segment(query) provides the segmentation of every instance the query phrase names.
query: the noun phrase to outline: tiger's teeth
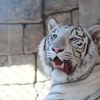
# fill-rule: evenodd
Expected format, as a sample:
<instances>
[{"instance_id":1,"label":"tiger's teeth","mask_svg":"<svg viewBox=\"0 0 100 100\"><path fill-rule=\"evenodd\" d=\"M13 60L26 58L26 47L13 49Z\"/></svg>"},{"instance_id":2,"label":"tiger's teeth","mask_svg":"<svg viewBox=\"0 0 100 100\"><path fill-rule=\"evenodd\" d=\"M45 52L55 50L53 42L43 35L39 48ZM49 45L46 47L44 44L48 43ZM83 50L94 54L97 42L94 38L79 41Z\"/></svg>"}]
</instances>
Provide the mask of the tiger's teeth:
<instances>
[{"instance_id":1,"label":"tiger's teeth","mask_svg":"<svg viewBox=\"0 0 100 100\"><path fill-rule=\"evenodd\" d=\"M61 68L64 68L64 63L62 63Z\"/></svg>"},{"instance_id":2,"label":"tiger's teeth","mask_svg":"<svg viewBox=\"0 0 100 100\"><path fill-rule=\"evenodd\" d=\"M56 67L55 63L53 62L54 69Z\"/></svg>"}]
</instances>

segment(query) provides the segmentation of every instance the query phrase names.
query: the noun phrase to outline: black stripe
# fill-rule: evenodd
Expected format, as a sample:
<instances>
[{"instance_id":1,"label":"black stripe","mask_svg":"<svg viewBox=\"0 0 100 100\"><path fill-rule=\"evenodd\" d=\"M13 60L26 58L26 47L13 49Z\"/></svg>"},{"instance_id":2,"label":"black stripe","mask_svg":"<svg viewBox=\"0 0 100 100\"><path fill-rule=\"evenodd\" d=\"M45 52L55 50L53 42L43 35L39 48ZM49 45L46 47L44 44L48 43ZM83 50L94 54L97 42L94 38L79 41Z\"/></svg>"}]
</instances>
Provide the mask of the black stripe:
<instances>
[{"instance_id":1,"label":"black stripe","mask_svg":"<svg viewBox=\"0 0 100 100\"><path fill-rule=\"evenodd\" d=\"M86 56L88 52L90 43L91 43L90 39L88 37L88 42L86 50L85 55Z\"/></svg>"},{"instance_id":2,"label":"black stripe","mask_svg":"<svg viewBox=\"0 0 100 100\"><path fill-rule=\"evenodd\" d=\"M45 37L44 44L44 48L43 48L45 52L46 48L46 39Z\"/></svg>"},{"instance_id":3,"label":"black stripe","mask_svg":"<svg viewBox=\"0 0 100 100\"><path fill-rule=\"evenodd\" d=\"M74 30L73 28L70 33L71 35Z\"/></svg>"},{"instance_id":4,"label":"black stripe","mask_svg":"<svg viewBox=\"0 0 100 100\"><path fill-rule=\"evenodd\" d=\"M60 94L65 95L63 93L57 92L50 92L49 95Z\"/></svg>"}]
</instances>

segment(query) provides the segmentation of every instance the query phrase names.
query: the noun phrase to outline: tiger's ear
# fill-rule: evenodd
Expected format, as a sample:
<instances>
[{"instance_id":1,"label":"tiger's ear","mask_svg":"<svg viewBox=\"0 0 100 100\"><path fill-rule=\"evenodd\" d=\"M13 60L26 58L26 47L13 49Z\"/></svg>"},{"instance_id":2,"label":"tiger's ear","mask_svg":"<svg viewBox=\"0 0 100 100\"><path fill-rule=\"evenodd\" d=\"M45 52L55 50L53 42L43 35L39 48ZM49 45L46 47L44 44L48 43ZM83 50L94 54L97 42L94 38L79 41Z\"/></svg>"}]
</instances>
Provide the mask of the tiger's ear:
<instances>
[{"instance_id":1,"label":"tiger's ear","mask_svg":"<svg viewBox=\"0 0 100 100\"><path fill-rule=\"evenodd\" d=\"M48 25L48 30L49 32L58 24L56 20L52 18L52 19L49 20Z\"/></svg>"},{"instance_id":2,"label":"tiger's ear","mask_svg":"<svg viewBox=\"0 0 100 100\"><path fill-rule=\"evenodd\" d=\"M100 44L100 25L98 24L96 24L94 25L89 28L88 27L88 32L89 32L92 38L95 43Z\"/></svg>"}]
</instances>

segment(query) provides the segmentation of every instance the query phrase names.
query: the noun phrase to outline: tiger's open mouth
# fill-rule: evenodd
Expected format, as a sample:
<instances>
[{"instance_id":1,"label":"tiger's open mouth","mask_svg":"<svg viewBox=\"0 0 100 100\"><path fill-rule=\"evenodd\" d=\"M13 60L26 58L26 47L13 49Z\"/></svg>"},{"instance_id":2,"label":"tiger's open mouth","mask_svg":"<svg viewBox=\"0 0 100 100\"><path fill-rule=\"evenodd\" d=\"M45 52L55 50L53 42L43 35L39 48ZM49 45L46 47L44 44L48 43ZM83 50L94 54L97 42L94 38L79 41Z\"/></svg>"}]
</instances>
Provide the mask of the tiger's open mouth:
<instances>
[{"instance_id":1,"label":"tiger's open mouth","mask_svg":"<svg viewBox=\"0 0 100 100\"><path fill-rule=\"evenodd\" d=\"M57 57L55 57L53 61L53 65L54 69L58 69L61 70L66 73L69 74L71 73L71 68L72 70L71 63L69 61L65 61L63 62Z\"/></svg>"}]
</instances>

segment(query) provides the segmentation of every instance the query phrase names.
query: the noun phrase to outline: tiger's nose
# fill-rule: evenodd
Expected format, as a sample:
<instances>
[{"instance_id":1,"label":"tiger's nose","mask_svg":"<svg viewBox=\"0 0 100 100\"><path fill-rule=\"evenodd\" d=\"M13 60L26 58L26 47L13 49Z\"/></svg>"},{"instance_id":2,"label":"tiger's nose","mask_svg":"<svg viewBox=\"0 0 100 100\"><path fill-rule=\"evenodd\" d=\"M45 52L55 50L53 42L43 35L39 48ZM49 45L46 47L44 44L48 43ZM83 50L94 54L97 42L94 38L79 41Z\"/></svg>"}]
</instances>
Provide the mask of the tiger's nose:
<instances>
[{"instance_id":1,"label":"tiger's nose","mask_svg":"<svg viewBox=\"0 0 100 100\"><path fill-rule=\"evenodd\" d=\"M55 53L59 53L63 51L64 49L57 47L53 47L52 49Z\"/></svg>"}]
</instances>

